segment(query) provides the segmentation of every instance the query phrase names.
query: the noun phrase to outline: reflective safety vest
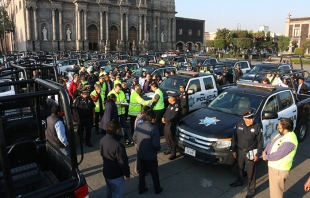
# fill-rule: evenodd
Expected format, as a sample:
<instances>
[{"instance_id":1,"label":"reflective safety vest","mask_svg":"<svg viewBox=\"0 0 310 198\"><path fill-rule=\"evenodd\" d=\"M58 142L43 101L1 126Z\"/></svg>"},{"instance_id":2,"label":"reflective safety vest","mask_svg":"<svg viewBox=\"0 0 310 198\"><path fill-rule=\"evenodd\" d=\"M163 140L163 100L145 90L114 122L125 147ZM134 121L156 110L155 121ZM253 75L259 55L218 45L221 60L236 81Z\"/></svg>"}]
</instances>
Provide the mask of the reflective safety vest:
<instances>
[{"instance_id":1,"label":"reflective safety vest","mask_svg":"<svg viewBox=\"0 0 310 198\"><path fill-rule=\"evenodd\" d=\"M204 71L205 73L204 68L201 68L199 72L202 73L204 73Z\"/></svg>"},{"instance_id":2,"label":"reflective safety vest","mask_svg":"<svg viewBox=\"0 0 310 198\"><path fill-rule=\"evenodd\" d=\"M295 133L293 132L288 132L282 137L277 140L272 146L270 154L271 154L277 151L280 146L285 142L290 142L294 144L295 145L295 149L293 150L287 155L281 159L274 161L268 161L268 166L278 170L285 170L287 171L291 169L293 161L294 156L295 156L298 144L298 141ZM279 135L278 133L278 135L273 138L276 139Z\"/></svg>"},{"instance_id":3,"label":"reflective safety vest","mask_svg":"<svg viewBox=\"0 0 310 198\"><path fill-rule=\"evenodd\" d=\"M103 110L105 110L104 99L105 99L105 95L103 91L101 89L100 95L102 100L102 104ZM95 103L95 112L100 112L100 103L99 98ZM96 97L97 97L97 92L95 90L89 95L92 95Z\"/></svg>"},{"instance_id":4,"label":"reflective safety vest","mask_svg":"<svg viewBox=\"0 0 310 198\"><path fill-rule=\"evenodd\" d=\"M120 93L116 93L114 89L110 91L108 95L108 96L112 94L115 94L116 98L117 96L116 104L118 112L118 115L122 115L125 114L125 107L122 106L121 103L127 103L124 92L121 89Z\"/></svg>"},{"instance_id":5,"label":"reflective safety vest","mask_svg":"<svg viewBox=\"0 0 310 198\"><path fill-rule=\"evenodd\" d=\"M141 112L142 106L146 105L150 105L152 104L152 100L146 100L148 101L143 100L139 94L135 91L134 91L131 93L130 100L128 115L135 116L136 116Z\"/></svg>"},{"instance_id":6,"label":"reflective safety vest","mask_svg":"<svg viewBox=\"0 0 310 198\"><path fill-rule=\"evenodd\" d=\"M104 81L101 86L101 89L104 93L105 95L106 89L106 83ZM100 85L100 82L98 81L95 83Z\"/></svg>"},{"instance_id":7,"label":"reflective safety vest","mask_svg":"<svg viewBox=\"0 0 310 198\"><path fill-rule=\"evenodd\" d=\"M165 108L164 101L164 99L162 91L158 88L155 92L154 97L157 93L160 97L156 104L153 108L153 110L161 110Z\"/></svg>"},{"instance_id":8,"label":"reflective safety vest","mask_svg":"<svg viewBox=\"0 0 310 198\"><path fill-rule=\"evenodd\" d=\"M120 80L116 80L112 83L114 83L114 88L116 84L121 84L121 81Z\"/></svg>"}]
</instances>

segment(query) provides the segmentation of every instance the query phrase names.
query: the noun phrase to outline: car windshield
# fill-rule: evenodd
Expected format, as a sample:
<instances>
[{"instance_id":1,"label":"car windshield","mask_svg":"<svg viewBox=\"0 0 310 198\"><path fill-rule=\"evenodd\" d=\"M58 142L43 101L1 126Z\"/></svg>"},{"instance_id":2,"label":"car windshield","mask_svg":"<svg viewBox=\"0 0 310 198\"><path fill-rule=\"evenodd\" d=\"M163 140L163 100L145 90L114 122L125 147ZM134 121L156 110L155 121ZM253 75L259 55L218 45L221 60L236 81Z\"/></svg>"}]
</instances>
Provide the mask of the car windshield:
<instances>
[{"instance_id":1,"label":"car windshield","mask_svg":"<svg viewBox=\"0 0 310 198\"><path fill-rule=\"evenodd\" d=\"M219 111L231 114L239 115L239 117L241 113L246 110L251 109L255 112L252 113L256 114L257 109L259 108L263 101L263 97L256 96L243 93L225 92L223 92L217 97L209 104L208 108Z\"/></svg>"},{"instance_id":2,"label":"car windshield","mask_svg":"<svg viewBox=\"0 0 310 198\"><path fill-rule=\"evenodd\" d=\"M276 67L272 67L268 66L270 67L259 65L257 65L248 73L253 74L254 74L258 72L270 70L277 69Z\"/></svg>"},{"instance_id":3,"label":"car windshield","mask_svg":"<svg viewBox=\"0 0 310 198\"><path fill-rule=\"evenodd\" d=\"M153 70L154 72L154 68L150 67L145 67L147 68L140 68L133 73L132 76L136 76L140 77L143 70L144 71L148 74L148 73L152 73Z\"/></svg>"},{"instance_id":4,"label":"car windshield","mask_svg":"<svg viewBox=\"0 0 310 198\"><path fill-rule=\"evenodd\" d=\"M166 78L163 82L160 87L162 89L174 91L178 92L180 87L180 85L186 85L188 81L188 79L176 78Z\"/></svg>"}]
</instances>

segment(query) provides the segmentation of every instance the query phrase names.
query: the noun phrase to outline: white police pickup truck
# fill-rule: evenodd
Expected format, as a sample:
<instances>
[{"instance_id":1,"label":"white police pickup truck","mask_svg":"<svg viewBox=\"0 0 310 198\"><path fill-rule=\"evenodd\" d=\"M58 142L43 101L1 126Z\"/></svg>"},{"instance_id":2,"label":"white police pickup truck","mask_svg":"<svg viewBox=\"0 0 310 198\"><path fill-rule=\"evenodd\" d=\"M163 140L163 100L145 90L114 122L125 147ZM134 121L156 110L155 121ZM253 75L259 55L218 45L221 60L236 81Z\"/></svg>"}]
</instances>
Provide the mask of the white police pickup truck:
<instances>
[{"instance_id":1,"label":"white police pickup truck","mask_svg":"<svg viewBox=\"0 0 310 198\"><path fill-rule=\"evenodd\" d=\"M310 95L294 95L290 88L250 82L242 82L235 87L225 90L210 103L207 108L203 108L190 114L182 119L177 127L175 139L178 151L183 154L203 163L222 165L232 165L235 161L231 151L231 141L235 128L236 123L242 120L241 112L248 109L253 109L255 122L260 124L263 133L264 141L264 147L278 133L277 126L280 118L291 118L294 122L294 131L297 135L299 141L303 141L309 129L310 119Z\"/></svg>"},{"instance_id":2,"label":"white police pickup truck","mask_svg":"<svg viewBox=\"0 0 310 198\"><path fill-rule=\"evenodd\" d=\"M189 111L196 110L207 106L207 104L215 98L220 93L225 89L235 86L235 84L229 84L218 86L214 77L214 75L210 74L196 72L186 71L179 71L177 75L172 75L165 79L160 86L160 88L163 92L165 99L165 103L167 104L168 93L175 93L180 94L180 85L186 86L186 90L189 96ZM146 93L144 97L148 98L152 98L155 92L149 92L151 93Z\"/></svg>"}]
</instances>

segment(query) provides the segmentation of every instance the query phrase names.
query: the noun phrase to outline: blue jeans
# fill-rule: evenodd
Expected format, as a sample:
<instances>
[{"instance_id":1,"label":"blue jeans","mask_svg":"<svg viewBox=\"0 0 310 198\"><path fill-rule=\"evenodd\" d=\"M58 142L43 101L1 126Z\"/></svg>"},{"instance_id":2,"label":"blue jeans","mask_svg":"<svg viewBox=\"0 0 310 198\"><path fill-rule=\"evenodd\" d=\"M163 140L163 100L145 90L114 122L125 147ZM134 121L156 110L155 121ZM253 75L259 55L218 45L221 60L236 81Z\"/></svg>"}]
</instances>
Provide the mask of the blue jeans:
<instances>
[{"instance_id":1,"label":"blue jeans","mask_svg":"<svg viewBox=\"0 0 310 198\"><path fill-rule=\"evenodd\" d=\"M125 141L133 138L129 138L129 136L127 130L126 119L126 115L124 114L121 115L119 115L120 124L124 134L122 135L124 135L124 139Z\"/></svg>"},{"instance_id":2,"label":"blue jeans","mask_svg":"<svg viewBox=\"0 0 310 198\"><path fill-rule=\"evenodd\" d=\"M124 189L125 183L124 176L121 176L121 177L114 179L106 179L107 189L107 198L123 198L124 194Z\"/></svg>"}]
</instances>

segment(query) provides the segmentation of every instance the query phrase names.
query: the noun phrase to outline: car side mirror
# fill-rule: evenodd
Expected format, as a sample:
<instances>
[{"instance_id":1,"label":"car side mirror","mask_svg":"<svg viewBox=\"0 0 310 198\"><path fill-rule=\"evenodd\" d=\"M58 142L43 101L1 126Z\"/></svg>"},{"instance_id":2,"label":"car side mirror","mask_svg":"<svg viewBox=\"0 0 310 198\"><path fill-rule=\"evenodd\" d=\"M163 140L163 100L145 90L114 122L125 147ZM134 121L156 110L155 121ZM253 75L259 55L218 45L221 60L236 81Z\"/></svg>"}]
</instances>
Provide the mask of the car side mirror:
<instances>
[{"instance_id":1,"label":"car side mirror","mask_svg":"<svg viewBox=\"0 0 310 198\"><path fill-rule=\"evenodd\" d=\"M194 94L194 90L193 89L189 89L187 92L189 96L190 95Z\"/></svg>"},{"instance_id":2,"label":"car side mirror","mask_svg":"<svg viewBox=\"0 0 310 198\"><path fill-rule=\"evenodd\" d=\"M58 64L59 67L63 66L61 65L63 64Z\"/></svg>"},{"instance_id":3,"label":"car side mirror","mask_svg":"<svg viewBox=\"0 0 310 198\"><path fill-rule=\"evenodd\" d=\"M262 119L277 119L278 117L278 113L277 112L269 111L264 111L262 114Z\"/></svg>"}]
</instances>

